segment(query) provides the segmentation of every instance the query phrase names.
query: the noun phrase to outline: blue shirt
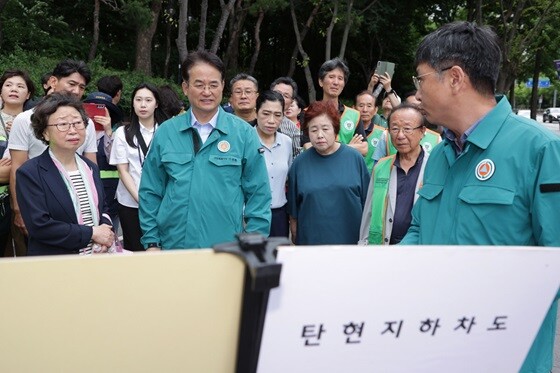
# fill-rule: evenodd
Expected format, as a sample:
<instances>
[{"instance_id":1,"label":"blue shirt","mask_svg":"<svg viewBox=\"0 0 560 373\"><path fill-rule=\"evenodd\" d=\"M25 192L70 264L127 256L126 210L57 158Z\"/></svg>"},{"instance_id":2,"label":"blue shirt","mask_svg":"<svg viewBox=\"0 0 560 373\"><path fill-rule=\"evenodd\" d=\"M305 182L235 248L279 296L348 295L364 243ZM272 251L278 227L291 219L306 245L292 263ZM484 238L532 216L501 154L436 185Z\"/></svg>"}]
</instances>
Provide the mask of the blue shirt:
<instances>
[{"instance_id":1,"label":"blue shirt","mask_svg":"<svg viewBox=\"0 0 560 373\"><path fill-rule=\"evenodd\" d=\"M283 206L287 203L286 190L286 183L288 171L292 163L292 141L287 135L277 132L275 138L274 144L269 148L260 138L266 164L272 196L271 208L279 208Z\"/></svg>"}]
</instances>

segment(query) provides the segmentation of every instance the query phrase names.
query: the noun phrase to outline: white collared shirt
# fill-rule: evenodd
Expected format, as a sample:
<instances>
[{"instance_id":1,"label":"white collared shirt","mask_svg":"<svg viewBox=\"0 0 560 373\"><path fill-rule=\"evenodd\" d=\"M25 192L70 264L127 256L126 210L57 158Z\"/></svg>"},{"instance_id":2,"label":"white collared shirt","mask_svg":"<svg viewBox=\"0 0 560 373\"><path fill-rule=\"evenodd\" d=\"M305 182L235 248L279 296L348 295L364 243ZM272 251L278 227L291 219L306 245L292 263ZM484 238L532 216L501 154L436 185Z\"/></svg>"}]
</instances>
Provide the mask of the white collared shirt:
<instances>
[{"instance_id":1,"label":"white collared shirt","mask_svg":"<svg viewBox=\"0 0 560 373\"><path fill-rule=\"evenodd\" d=\"M212 131L216 126L217 122L218 110L214 115L209 122L205 123L200 123L197 119L193 112L191 110L191 121L192 125L198 132L203 145Z\"/></svg>"},{"instance_id":2,"label":"white collared shirt","mask_svg":"<svg viewBox=\"0 0 560 373\"><path fill-rule=\"evenodd\" d=\"M111 151L109 163L112 165L124 164L128 164L128 170L138 190L142 171L142 167L145 157L140 146L139 146L136 137L133 143L139 147L135 148L131 147L127 142L125 137L124 126L120 126L113 134L113 145ZM117 200L122 205L133 208L138 208L138 204L127 190L125 185L119 180L116 193ZM140 123L140 132L147 146L151 143L154 133L158 126L156 123L153 129L148 129Z\"/></svg>"}]
</instances>

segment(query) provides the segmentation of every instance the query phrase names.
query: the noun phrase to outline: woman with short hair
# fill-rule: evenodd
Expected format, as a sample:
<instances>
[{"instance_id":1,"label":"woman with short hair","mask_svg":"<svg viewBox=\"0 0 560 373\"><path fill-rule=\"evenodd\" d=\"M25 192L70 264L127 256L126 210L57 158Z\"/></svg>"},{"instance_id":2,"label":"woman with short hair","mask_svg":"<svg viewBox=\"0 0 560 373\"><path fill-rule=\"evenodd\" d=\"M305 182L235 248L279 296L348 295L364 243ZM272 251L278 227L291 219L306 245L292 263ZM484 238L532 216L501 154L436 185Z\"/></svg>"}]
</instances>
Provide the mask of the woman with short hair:
<instances>
[{"instance_id":1,"label":"woman with short hair","mask_svg":"<svg viewBox=\"0 0 560 373\"><path fill-rule=\"evenodd\" d=\"M28 248L28 255L82 254L89 255L95 252L104 252L115 243L110 220L104 200L103 187L97 166L88 159L77 154L76 150L84 143L88 118L83 110L81 102L66 94L54 93L44 98L36 107L32 119L32 128L36 137L49 146L40 156L28 160L17 170L16 179L17 201L26 227L29 233Z\"/></svg>"},{"instance_id":2,"label":"woman with short hair","mask_svg":"<svg viewBox=\"0 0 560 373\"><path fill-rule=\"evenodd\" d=\"M340 129L340 114L332 101L317 101L310 105L304 115L303 132L309 136L312 147L298 156L294 161L288 175L288 208L293 243L298 245L329 244L354 244L358 241L360 221L366 197L369 180L369 174L363 158L359 152L350 147L335 140Z\"/></svg>"}]
</instances>

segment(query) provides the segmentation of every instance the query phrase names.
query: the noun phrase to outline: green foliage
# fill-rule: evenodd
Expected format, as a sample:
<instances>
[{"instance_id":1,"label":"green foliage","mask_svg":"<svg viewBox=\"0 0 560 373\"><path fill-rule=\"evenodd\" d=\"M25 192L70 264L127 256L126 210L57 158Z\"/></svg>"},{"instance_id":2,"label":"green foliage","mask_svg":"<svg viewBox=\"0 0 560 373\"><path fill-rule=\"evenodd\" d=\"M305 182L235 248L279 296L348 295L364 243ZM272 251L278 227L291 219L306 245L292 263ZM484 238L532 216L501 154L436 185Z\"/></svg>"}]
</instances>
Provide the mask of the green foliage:
<instances>
[{"instance_id":1,"label":"green foliage","mask_svg":"<svg viewBox=\"0 0 560 373\"><path fill-rule=\"evenodd\" d=\"M53 10L54 6L54 1L49 1L12 0L7 3L6 7L0 16L2 21L3 31L3 42L2 49L7 50L13 50L17 47L27 50L33 50L44 54L48 54L57 51L63 50L70 54L74 53L78 50L76 38L69 38L70 30L69 26L62 16ZM18 17L9 16L11 14L18 14ZM48 43L44 42L48 39Z\"/></svg>"},{"instance_id":2,"label":"green foliage","mask_svg":"<svg viewBox=\"0 0 560 373\"><path fill-rule=\"evenodd\" d=\"M160 78L149 77L130 71L125 71L107 67L104 61L99 57L87 65L92 72L92 78L86 90L86 95L97 90L96 83L99 78L108 75L116 75L120 77L123 82L124 86L121 102L119 104L128 116L130 114L131 106L131 95L134 88L139 84L143 82L149 82L157 86L168 84L175 88L180 97L184 97L180 88L175 82ZM40 83L42 75L48 72L51 72L58 62L66 57L62 56L50 57L45 58L32 51L25 51L20 48L16 48L15 52L8 54L0 55L0 75L4 70L16 68L24 70L29 73L36 86L36 92L37 96L41 96L42 92L42 88Z\"/></svg>"},{"instance_id":3,"label":"green foliage","mask_svg":"<svg viewBox=\"0 0 560 373\"><path fill-rule=\"evenodd\" d=\"M150 0L134 0L132 1L127 1L125 2L122 10L124 17L128 19L132 24L136 24L138 28L144 28L150 25L151 19Z\"/></svg>"}]
</instances>

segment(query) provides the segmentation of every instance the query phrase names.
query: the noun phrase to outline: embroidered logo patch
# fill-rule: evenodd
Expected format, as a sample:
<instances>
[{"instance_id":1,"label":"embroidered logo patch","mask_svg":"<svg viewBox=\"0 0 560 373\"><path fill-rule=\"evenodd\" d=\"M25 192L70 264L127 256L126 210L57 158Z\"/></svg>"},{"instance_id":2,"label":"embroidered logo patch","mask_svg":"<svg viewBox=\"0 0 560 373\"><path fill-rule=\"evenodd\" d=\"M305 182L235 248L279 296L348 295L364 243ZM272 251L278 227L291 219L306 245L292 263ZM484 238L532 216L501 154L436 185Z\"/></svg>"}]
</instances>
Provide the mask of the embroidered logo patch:
<instances>
[{"instance_id":1,"label":"embroidered logo patch","mask_svg":"<svg viewBox=\"0 0 560 373\"><path fill-rule=\"evenodd\" d=\"M354 126L354 123L350 120L348 120L344 122L343 126L348 130L352 130Z\"/></svg>"},{"instance_id":2,"label":"embroidered logo patch","mask_svg":"<svg viewBox=\"0 0 560 373\"><path fill-rule=\"evenodd\" d=\"M375 147L378 145L379 141L379 139L377 138L373 138L371 141L371 145Z\"/></svg>"},{"instance_id":3,"label":"embroidered logo patch","mask_svg":"<svg viewBox=\"0 0 560 373\"><path fill-rule=\"evenodd\" d=\"M485 160L480 161L476 167L475 175L478 180L485 181L491 178L495 170L495 166L492 160L488 159L483 159Z\"/></svg>"},{"instance_id":4,"label":"embroidered logo patch","mask_svg":"<svg viewBox=\"0 0 560 373\"><path fill-rule=\"evenodd\" d=\"M422 146L425 152L430 153L432 149L432 144L428 142L426 142L422 144Z\"/></svg>"},{"instance_id":5,"label":"embroidered logo patch","mask_svg":"<svg viewBox=\"0 0 560 373\"><path fill-rule=\"evenodd\" d=\"M217 146L219 151L225 153L229 151L231 147L229 142L224 140L222 141L220 141Z\"/></svg>"}]
</instances>

